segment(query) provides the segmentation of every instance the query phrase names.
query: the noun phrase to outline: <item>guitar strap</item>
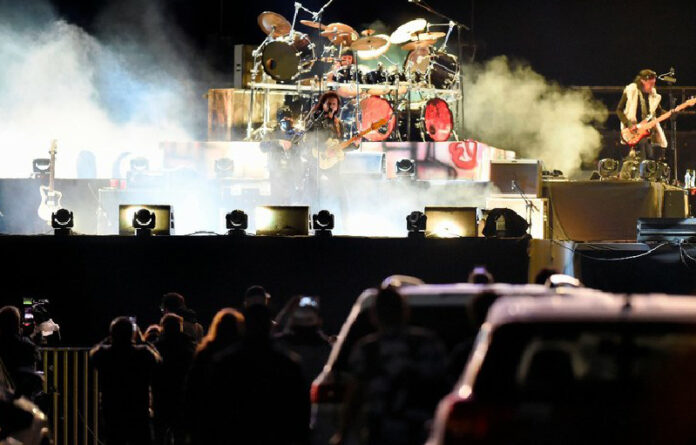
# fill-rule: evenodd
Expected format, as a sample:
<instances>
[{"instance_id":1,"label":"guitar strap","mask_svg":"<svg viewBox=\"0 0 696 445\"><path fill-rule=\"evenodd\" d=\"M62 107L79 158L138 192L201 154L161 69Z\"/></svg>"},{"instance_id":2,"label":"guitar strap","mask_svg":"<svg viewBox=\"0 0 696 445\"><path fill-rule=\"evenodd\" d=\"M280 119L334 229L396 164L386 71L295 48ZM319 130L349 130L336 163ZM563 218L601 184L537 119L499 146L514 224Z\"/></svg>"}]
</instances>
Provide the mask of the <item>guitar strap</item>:
<instances>
[{"instance_id":1,"label":"guitar strap","mask_svg":"<svg viewBox=\"0 0 696 445\"><path fill-rule=\"evenodd\" d=\"M642 92L639 89L638 94L641 111L641 117L636 119L639 122L646 118L650 113L649 113L648 109L648 105L646 104L645 97Z\"/></svg>"}]
</instances>

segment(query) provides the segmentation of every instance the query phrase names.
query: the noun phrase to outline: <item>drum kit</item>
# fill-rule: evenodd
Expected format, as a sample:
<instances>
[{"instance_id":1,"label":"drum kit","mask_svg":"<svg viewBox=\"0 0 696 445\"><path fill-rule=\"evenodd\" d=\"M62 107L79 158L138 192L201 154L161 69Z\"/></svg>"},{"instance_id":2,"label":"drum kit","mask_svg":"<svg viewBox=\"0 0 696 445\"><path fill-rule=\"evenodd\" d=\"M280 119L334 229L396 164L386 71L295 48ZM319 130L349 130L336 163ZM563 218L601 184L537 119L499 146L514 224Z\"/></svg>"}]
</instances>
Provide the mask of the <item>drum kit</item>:
<instances>
[{"instance_id":1,"label":"drum kit","mask_svg":"<svg viewBox=\"0 0 696 445\"><path fill-rule=\"evenodd\" d=\"M263 81L250 83L253 108L254 90L283 90L288 94L299 94L313 98L329 89L334 89L344 102L341 117L348 137L370 127L373 122L386 119L388 123L379 129L367 133L363 138L369 141L446 141L453 136L453 115L448 103L460 97L460 69L457 57L445 51L452 28L451 22L447 33L433 31L434 25L421 18L403 24L390 34L377 34L373 29L366 29L359 33L348 24L337 22L322 25L315 12L312 20L299 20L300 24L314 31L323 44L321 54L316 53L317 47L308 34L294 30L299 7L309 12L301 4L295 3L295 13L292 23L279 14L269 11L259 14L257 22L267 37L253 53L252 80L261 74ZM386 54L394 45L405 51L399 52L404 59L402 64L392 61ZM358 62L377 61L376 68L370 69ZM252 132L250 118L247 137L252 138L258 131ZM327 63L331 64L331 68L321 70Z\"/></svg>"}]
</instances>

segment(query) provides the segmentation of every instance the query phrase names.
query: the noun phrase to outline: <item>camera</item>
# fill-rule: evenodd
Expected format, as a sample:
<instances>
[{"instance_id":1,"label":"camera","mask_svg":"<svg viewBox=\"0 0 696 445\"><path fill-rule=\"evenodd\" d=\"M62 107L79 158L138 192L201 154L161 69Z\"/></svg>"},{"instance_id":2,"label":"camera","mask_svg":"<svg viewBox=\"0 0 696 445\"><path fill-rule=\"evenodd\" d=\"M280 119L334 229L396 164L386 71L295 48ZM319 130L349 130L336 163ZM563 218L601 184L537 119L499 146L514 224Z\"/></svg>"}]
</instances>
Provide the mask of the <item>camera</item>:
<instances>
[{"instance_id":1,"label":"camera","mask_svg":"<svg viewBox=\"0 0 696 445\"><path fill-rule=\"evenodd\" d=\"M25 296L22 300L22 327L23 335L29 338L38 345L54 345L60 343L60 327L52 319L48 309L50 303L48 299L35 299Z\"/></svg>"}]
</instances>

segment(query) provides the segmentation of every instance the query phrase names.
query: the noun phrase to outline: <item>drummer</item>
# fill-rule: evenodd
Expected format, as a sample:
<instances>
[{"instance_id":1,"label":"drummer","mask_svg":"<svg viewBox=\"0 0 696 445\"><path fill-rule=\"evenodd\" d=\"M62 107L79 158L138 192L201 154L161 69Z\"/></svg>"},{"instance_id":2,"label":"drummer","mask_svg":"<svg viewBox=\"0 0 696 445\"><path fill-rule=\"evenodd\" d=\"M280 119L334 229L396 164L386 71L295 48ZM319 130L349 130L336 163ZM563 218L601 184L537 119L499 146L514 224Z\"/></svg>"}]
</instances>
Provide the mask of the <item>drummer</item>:
<instances>
[{"instance_id":1,"label":"drummer","mask_svg":"<svg viewBox=\"0 0 696 445\"><path fill-rule=\"evenodd\" d=\"M349 67L353 65L355 61L354 58L354 52L350 49L345 49L339 58L334 60L334 63L327 77L327 81L334 81L337 71L344 67Z\"/></svg>"}]
</instances>

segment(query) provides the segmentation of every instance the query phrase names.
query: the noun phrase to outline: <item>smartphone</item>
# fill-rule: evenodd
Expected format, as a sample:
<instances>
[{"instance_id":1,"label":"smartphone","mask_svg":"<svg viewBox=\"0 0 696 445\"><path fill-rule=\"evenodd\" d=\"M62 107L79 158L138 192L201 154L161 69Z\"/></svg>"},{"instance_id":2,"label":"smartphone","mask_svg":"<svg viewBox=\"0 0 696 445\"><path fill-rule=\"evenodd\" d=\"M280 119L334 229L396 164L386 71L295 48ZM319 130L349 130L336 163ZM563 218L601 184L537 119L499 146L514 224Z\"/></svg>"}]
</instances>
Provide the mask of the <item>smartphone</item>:
<instances>
[{"instance_id":1,"label":"smartphone","mask_svg":"<svg viewBox=\"0 0 696 445\"><path fill-rule=\"evenodd\" d=\"M33 307L33 299L25 297L23 300L23 324L28 325L34 322Z\"/></svg>"},{"instance_id":2,"label":"smartphone","mask_svg":"<svg viewBox=\"0 0 696 445\"><path fill-rule=\"evenodd\" d=\"M311 307L318 308L319 304L318 300L316 297L306 296L301 297L298 307Z\"/></svg>"},{"instance_id":3,"label":"smartphone","mask_svg":"<svg viewBox=\"0 0 696 445\"><path fill-rule=\"evenodd\" d=\"M135 316L131 316L129 317L128 317L132 325L134 331L137 331L137 321Z\"/></svg>"}]
</instances>

